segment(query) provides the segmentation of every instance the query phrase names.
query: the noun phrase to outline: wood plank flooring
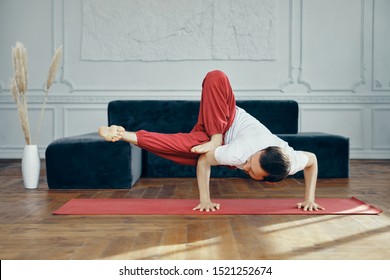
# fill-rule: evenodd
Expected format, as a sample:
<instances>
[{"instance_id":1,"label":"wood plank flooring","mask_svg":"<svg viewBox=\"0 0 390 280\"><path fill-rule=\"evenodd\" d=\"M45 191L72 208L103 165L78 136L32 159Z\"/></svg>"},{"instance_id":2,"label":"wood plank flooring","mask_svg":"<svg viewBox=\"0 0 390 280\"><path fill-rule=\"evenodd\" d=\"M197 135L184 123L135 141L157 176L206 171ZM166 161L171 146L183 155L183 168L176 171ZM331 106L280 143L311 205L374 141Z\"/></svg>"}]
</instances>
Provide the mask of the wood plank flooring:
<instances>
[{"instance_id":1,"label":"wood plank flooring","mask_svg":"<svg viewBox=\"0 0 390 280\"><path fill-rule=\"evenodd\" d=\"M0 160L0 259L78 259L261 259L390 259L390 160L351 160L351 177L347 179L319 179L317 189L317 197L356 197L381 208L384 212L377 216L273 216L166 216L55 216L50 213L72 198L194 198L198 196L195 178L177 179L142 179L130 190L49 190L46 183L45 172L43 162L39 188L35 190L26 190L23 186L20 169L20 160ZM217 198L225 198L302 197L304 190L303 180L287 179L274 186L256 182L250 179L212 179L211 183L212 197Z\"/></svg>"}]
</instances>

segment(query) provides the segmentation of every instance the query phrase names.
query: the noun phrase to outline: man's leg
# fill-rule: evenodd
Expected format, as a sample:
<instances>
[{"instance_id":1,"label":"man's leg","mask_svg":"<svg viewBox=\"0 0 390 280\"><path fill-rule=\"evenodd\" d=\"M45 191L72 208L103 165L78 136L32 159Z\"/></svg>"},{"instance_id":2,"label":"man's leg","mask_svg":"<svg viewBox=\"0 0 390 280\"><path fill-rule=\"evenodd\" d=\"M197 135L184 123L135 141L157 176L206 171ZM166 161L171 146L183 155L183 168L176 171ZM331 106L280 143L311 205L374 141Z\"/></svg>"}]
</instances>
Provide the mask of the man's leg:
<instances>
[{"instance_id":1,"label":"man's leg","mask_svg":"<svg viewBox=\"0 0 390 280\"><path fill-rule=\"evenodd\" d=\"M205 131L211 140L209 142L193 147L191 151L195 153L206 153L206 152L214 149L222 144L223 140L223 136L231 126L235 117L236 105L235 99L228 77L222 72L217 70L208 73L205 78L202 85L202 94L198 119L197 123L193 129L193 131Z\"/></svg>"},{"instance_id":2,"label":"man's leg","mask_svg":"<svg viewBox=\"0 0 390 280\"><path fill-rule=\"evenodd\" d=\"M209 141L210 140L206 133L202 131L196 131L189 133L166 134L162 133L150 132L144 130L136 131L138 132L125 131L123 127L113 125L109 127L103 126L99 128L99 135L107 141L115 142L120 140L128 142L157 155L175 162L179 164L190 165L196 165L199 155L191 152L192 147Z\"/></svg>"},{"instance_id":3,"label":"man's leg","mask_svg":"<svg viewBox=\"0 0 390 280\"><path fill-rule=\"evenodd\" d=\"M204 131L196 131L188 133L181 133L169 134L150 132L143 130L135 132L138 140L138 146L157 155L175 162L179 164L190 165L196 166L199 155L195 153L191 152L192 147L196 146L211 140Z\"/></svg>"}]
</instances>

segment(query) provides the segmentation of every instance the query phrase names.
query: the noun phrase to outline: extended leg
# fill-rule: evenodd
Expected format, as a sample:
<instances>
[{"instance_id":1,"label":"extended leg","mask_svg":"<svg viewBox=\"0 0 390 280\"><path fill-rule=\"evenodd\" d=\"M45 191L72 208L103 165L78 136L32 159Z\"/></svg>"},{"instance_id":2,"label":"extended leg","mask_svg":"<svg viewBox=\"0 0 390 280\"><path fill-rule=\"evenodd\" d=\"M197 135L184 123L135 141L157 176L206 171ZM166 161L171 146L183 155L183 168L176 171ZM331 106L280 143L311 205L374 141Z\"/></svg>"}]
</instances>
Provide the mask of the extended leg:
<instances>
[{"instance_id":1,"label":"extended leg","mask_svg":"<svg viewBox=\"0 0 390 280\"><path fill-rule=\"evenodd\" d=\"M196 146L209 141L210 139L206 133L202 131L196 131L188 133L183 133L167 134L151 132L143 130L136 132L136 134L138 141L138 146L157 155L162 157L173 161L180 164L189 165L196 165L199 155L191 152L192 147Z\"/></svg>"},{"instance_id":2,"label":"extended leg","mask_svg":"<svg viewBox=\"0 0 390 280\"><path fill-rule=\"evenodd\" d=\"M166 134L162 133L150 132L144 130L136 131L138 132L125 131L123 127L113 125L109 127L105 126L99 127L99 135L103 137L107 141L115 142L120 140L128 142L157 155L180 164L189 165L196 165L199 155L191 152L192 147L208 141L210 140L206 133L202 131L198 131L187 133Z\"/></svg>"}]
</instances>

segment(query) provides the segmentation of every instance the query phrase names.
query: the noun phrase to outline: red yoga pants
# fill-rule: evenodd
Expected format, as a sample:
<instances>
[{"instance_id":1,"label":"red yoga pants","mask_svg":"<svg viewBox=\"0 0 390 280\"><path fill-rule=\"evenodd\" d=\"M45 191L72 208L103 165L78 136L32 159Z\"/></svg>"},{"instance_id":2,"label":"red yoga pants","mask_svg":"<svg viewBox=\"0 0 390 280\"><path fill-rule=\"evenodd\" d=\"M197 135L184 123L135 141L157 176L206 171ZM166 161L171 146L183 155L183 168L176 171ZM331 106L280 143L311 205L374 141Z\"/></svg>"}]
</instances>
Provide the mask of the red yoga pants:
<instances>
[{"instance_id":1,"label":"red yoga pants","mask_svg":"<svg viewBox=\"0 0 390 280\"><path fill-rule=\"evenodd\" d=\"M138 145L140 147L159 156L184 165L196 165L199 155L190 152L191 148L209 141L211 136L215 134L225 134L231 126L235 116L235 99L228 77L222 72L217 70L208 73L203 81L202 88L202 93L198 121L190 133L182 133L168 134L152 132L141 130L136 132Z\"/></svg>"}]
</instances>

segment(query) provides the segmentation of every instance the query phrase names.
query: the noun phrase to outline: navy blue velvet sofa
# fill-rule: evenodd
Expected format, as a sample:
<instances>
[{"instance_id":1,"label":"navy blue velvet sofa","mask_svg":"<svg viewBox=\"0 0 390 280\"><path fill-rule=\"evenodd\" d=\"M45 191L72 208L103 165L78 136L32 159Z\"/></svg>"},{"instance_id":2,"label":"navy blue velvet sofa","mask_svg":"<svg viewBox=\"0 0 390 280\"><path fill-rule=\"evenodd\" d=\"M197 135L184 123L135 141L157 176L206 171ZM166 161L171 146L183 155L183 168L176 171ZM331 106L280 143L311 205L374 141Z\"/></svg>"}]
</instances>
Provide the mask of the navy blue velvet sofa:
<instances>
[{"instance_id":1,"label":"navy blue velvet sofa","mask_svg":"<svg viewBox=\"0 0 390 280\"><path fill-rule=\"evenodd\" d=\"M104 141L95 132L83 135L57 139L48 146L46 152L46 168L48 187L54 189L72 189L131 188L141 176L157 178L168 177L195 177L196 167L179 165L122 141L114 143ZM287 100L256 100L254 101L237 101L237 105L259 120L273 132L286 141L295 149L309 151L316 154L319 165L319 178L345 178L349 176L349 139L342 136L318 132L298 133L298 124L299 109L297 101ZM116 124L122 126L127 130L134 131L142 129L164 133L189 132L196 122L200 103L196 101L142 101L118 100L108 103L108 125ZM242 171L221 166L212 167L211 177L248 177ZM295 177L303 177L302 171L295 175Z\"/></svg>"}]
</instances>

